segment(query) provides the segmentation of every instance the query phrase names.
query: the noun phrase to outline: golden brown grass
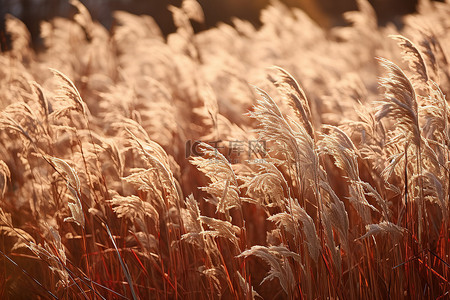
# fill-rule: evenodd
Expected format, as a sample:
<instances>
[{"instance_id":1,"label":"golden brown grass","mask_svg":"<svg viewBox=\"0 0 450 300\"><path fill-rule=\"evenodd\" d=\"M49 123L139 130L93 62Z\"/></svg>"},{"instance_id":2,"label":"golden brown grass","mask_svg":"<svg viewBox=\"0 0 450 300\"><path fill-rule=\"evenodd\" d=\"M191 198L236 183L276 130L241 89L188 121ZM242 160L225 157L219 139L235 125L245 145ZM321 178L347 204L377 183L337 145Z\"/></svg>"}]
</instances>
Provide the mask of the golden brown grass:
<instances>
[{"instance_id":1,"label":"golden brown grass","mask_svg":"<svg viewBox=\"0 0 450 300\"><path fill-rule=\"evenodd\" d=\"M262 27L258 30L245 21L235 20L233 26L222 24L201 33L194 33L189 20L203 22L203 13L196 1L184 1L180 8L170 7L179 30L165 38L151 17L116 12L117 22L110 32L94 22L80 1L72 0L79 13L72 20L57 18L41 25L46 50L34 53L27 30L19 20L7 17L7 29L12 38L12 49L0 54L0 271L0 298L177 299L255 298L274 299L401 299L408 298L443 299L450 296L450 231L449 218L450 176L450 109L446 96L450 90L450 67L448 57L450 4L421 1L418 15L404 17L405 28L377 27L375 13L366 0L358 1L360 10L347 15L353 25L324 32L300 10L290 10L276 1L261 13ZM265 153L251 148L256 143L265 144ZM197 140L195 149L185 148Z\"/></svg>"}]
</instances>

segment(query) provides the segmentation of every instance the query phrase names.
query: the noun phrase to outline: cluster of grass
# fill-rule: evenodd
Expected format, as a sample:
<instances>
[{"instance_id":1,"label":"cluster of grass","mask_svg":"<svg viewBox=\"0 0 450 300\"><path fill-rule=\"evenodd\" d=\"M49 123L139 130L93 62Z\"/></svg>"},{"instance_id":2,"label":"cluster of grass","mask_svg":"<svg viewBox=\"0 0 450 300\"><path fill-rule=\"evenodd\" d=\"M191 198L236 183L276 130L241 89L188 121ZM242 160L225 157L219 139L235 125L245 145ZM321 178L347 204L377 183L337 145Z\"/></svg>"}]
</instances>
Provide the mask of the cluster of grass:
<instances>
[{"instance_id":1,"label":"cluster of grass","mask_svg":"<svg viewBox=\"0 0 450 300\"><path fill-rule=\"evenodd\" d=\"M237 18L232 26L223 24L195 35L189 20L203 21L202 9L195 0L184 0L181 7L170 7L178 30L165 38L152 18L117 12L111 32L94 22L81 2L71 1L78 11L73 20L58 18L42 23L41 34L47 49L37 54L30 48L30 35L21 21L8 16L6 26L12 41L11 50L0 54L0 298L177 299L261 299L396 299L411 298L442 299L450 296L450 237L449 214L450 180L450 108L445 96L450 91L449 32L450 3L420 1L417 15L405 17L401 31L393 26L379 27L373 10L366 0L358 0L359 10L346 15L353 25L324 32L300 10L290 10L276 1L262 12L260 30ZM254 144L264 145L264 151L253 151Z\"/></svg>"}]
</instances>

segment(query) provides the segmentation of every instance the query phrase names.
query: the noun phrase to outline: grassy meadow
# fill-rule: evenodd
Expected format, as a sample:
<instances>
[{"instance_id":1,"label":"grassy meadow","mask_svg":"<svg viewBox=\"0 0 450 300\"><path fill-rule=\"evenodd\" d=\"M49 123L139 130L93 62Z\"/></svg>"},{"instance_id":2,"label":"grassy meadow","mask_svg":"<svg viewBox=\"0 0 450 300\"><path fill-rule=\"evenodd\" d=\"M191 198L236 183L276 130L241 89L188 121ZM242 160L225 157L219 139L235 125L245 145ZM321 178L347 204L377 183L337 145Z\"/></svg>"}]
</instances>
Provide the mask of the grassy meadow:
<instances>
[{"instance_id":1,"label":"grassy meadow","mask_svg":"<svg viewBox=\"0 0 450 300\"><path fill-rule=\"evenodd\" d=\"M28 30L20 20L7 15L6 29L11 39L10 51L0 52L0 299L445 299L450 297L450 107L446 96L450 91L450 2L419 1L417 14L402 17L403 27L377 25L377 16L367 0L357 0L359 10L344 14L351 25L324 30L299 9L289 8L276 1L262 11L260 29L240 19L196 33L191 22L203 23L204 14L196 0L184 0L180 7L169 7L178 31L165 37L152 17L116 11L111 30L92 20L88 10L78 0L70 0L78 12L72 19L58 18L42 22L40 29L45 49L34 51Z\"/></svg>"}]
</instances>

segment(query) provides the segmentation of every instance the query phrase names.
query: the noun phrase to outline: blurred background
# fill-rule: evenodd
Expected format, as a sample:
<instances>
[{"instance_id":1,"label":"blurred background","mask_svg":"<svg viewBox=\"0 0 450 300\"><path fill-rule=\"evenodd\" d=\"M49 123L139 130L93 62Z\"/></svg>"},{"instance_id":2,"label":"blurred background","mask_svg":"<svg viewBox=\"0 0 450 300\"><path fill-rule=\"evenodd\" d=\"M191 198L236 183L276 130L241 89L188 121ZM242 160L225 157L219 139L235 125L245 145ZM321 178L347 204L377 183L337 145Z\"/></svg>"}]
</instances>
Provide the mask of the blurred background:
<instances>
[{"instance_id":1,"label":"blurred background","mask_svg":"<svg viewBox=\"0 0 450 300\"><path fill-rule=\"evenodd\" d=\"M39 46L39 25L42 20L48 20L56 16L69 17L75 12L67 0L0 0L0 40L5 51L7 38L4 32L4 20L6 14L11 14L24 22L31 32L34 44ZM167 9L168 5L180 6L182 0L80 0L89 10L94 19L98 21L108 28L113 23L112 12L116 10L122 10L136 14L144 14L151 15L161 27L163 33L167 35L175 30L170 13ZM206 29L220 22L228 22L234 17L248 20L256 26L259 26L259 13L271 0L198 0L205 11L206 24L194 24L194 28L198 31ZM357 9L356 0L280 0L287 5L304 9L321 27L328 28L338 25L345 25L342 15L344 12ZM381 25L391 21L400 26L400 16L414 12L417 4L418 0L369 0L377 13Z\"/></svg>"}]
</instances>

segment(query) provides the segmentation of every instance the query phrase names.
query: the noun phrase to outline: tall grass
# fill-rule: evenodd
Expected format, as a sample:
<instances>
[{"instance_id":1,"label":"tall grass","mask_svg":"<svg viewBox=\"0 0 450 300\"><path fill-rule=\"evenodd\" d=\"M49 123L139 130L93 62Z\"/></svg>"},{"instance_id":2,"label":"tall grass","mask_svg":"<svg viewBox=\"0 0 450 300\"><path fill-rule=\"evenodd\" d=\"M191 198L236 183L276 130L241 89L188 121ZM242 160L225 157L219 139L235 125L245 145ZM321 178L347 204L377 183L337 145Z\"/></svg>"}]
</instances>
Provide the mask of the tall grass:
<instances>
[{"instance_id":1,"label":"tall grass","mask_svg":"<svg viewBox=\"0 0 450 300\"><path fill-rule=\"evenodd\" d=\"M92 20L82 3L72 0L78 12L73 19L57 18L41 24L41 34L47 49L36 54L31 47L29 33L20 21L8 16L6 27L12 39L11 50L0 54L0 277L2 298L173 299L322 299L399 299L410 298L443 299L450 296L449 194L450 190L450 109L446 96L450 90L448 3L421 1L417 15L405 17L401 31L392 25L378 27L373 9L366 0L358 1L360 10L346 15L353 25L324 32L301 11L274 2L261 13L262 27L258 30L243 20L234 20L234 26L222 24L201 33L194 33L189 20L204 21L203 11L196 1L184 1L182 7L171 7L178 30L165 38L152 18L117 12L115 25L110 32Z\"/></svg>"}]
</instances>

